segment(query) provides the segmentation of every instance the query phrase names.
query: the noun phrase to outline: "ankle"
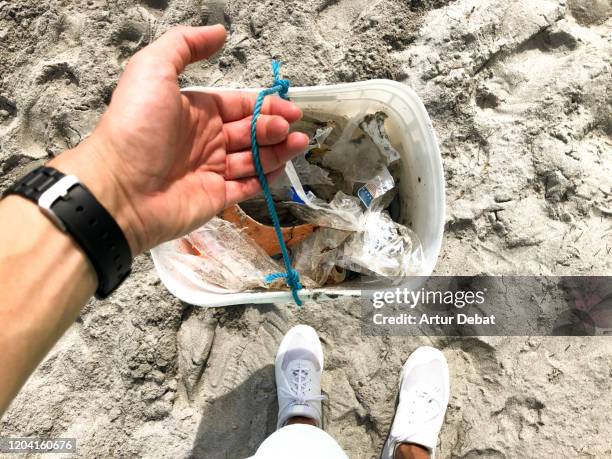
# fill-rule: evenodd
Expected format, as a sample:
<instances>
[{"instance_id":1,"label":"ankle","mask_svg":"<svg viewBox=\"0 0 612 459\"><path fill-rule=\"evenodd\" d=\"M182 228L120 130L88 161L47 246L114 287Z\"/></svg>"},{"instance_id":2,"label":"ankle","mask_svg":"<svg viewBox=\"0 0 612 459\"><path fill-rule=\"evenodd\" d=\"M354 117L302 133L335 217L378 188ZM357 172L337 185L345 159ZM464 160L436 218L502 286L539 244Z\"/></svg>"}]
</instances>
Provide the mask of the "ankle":
<instances>
[{"instance_id":1,"label":"ankle","mask_svg":"<svg viewBox=\"0 0 612 459\"><path fill-rule=\"evenodd\" d=\"M396 446L394 457L396 459L430 459L430 454L428 449L422 446L414 444L406 443L402 443Z\"/></svg>"},{"instance_id":2,"label":"ankle","mask_svg":"<svg viewBox=\"0 0 612 459\"><path fill-rule=\"evenodd\" d=\"M302 416L295 416L290 418L289 418L285 425L298 424L304 424L311 425L317 427L317 424L315 420L311 418Z\"/></svg>"}]
</instances>

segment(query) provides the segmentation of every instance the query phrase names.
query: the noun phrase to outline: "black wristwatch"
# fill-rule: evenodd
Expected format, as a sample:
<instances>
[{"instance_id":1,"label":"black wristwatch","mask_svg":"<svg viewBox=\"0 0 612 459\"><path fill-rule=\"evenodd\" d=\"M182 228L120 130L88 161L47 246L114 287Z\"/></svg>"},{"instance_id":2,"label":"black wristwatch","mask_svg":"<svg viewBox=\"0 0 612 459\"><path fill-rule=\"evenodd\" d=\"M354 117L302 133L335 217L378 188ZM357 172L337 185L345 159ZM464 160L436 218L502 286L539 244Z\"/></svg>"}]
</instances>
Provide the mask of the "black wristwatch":
<instances>
[{"instance_id":1,"label":"black wristwatch","mask_svg":"<svg viewBox=\"0 0 612 459\"><path fill-rule=\"evenodd\" d=\"M26 198L37 204L42 211L63 231L71 235L84 251L95 269L98 279L97 298L104 298L111 294L131 272L132 255L127 239L116 221L87 188L74 176L64 174L53 168L40 166L18 181L5 192L4 196L15 194Z\"/></svg>"}]
</instances>

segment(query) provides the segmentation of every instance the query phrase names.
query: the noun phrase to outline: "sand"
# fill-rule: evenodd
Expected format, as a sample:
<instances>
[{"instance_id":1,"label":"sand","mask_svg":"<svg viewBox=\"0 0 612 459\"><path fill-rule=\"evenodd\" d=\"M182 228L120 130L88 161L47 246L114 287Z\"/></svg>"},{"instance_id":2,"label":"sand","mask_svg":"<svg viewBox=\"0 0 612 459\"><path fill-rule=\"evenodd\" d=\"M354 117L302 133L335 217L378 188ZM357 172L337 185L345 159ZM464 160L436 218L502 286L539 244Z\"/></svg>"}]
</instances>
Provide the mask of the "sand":
<instances>
[{"instance_id":1,"label":"sand","mask_svg":"<svg viewBox=\"0 0 612 459\"><path fill-rule=\"evenodd\" d=\"M0 187L88 136L107 103L128 56L173 25L223 22L232 32L227 47L216 59L190 68L180 83L239 87L269 85L271 58L281 58L285 75L296 85L324 84L389 77L409 85L423 98L439 137L447 182L447 223L437 274L612 274L612 131L611 100L612 10L607 0L482 0L319 0L250 2L245 0L91 0L87 1L21 0L0 2ZM363 337L359 331L359 308L350 301L316 304L298 311L293 305L234 307L216 310L197 309L174 299L160 284L147 254L137 258L132 276L114 296L103 302L93 301L28 382L0 424L0 436L77 437L79 457L193 457L228 458L249 456L275 427L276 411L273 364L276 348L284 332L295 323L308 323L319 331L327 360L322 386L329 398L324 413L326 428L354 458L377 457L391 424L401 364L418 345L429 344L443 349L451 369L451 397L439 449L439 458L610 457L612 432L612 341L608 338L501 337L497 338Z\"/></svg>"}]
</instances>

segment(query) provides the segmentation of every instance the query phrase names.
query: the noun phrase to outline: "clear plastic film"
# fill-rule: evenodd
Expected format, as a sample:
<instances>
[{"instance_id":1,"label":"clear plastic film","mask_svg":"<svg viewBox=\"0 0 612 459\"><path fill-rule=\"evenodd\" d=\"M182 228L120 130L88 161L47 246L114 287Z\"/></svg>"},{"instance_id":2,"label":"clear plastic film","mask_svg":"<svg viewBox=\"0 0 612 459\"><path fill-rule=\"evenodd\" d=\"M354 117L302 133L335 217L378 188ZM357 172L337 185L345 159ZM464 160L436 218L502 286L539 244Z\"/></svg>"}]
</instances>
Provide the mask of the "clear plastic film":
<instances>
[{"instance_id":1,"label":"clear plastic film","mask_svg":"<svg viewBox=\"0 0 612 459\"><path fill-rule=\"evenodd\" d=\"M399 154L391 144L384 127L386 116L382 111L367 115L361 114L349 119L343 131L331 148L322 158L321 164L340 173L344 179L355 185L361 184L354 197L339 190L329 203L305 191L293 164L287 163L286 172L293 188L304 204L292 204L291 212L302 220L329 229L351 233L331 254L323 258L316 254L315 235L298 247L295 263L297 269L305 269L318 284L329 273L332 256L335 265L367 275L390 276L405 276L419 273L423 258L421 244L416 234L407 227L392 220L388 212L383 210L397 193L396 183L387 166L392 166L399 158ZM314 251L310 257L303 255L309 251Z\"/></svg>"},{"instance_id":2,"label":"clear plastic film","mask_svg":"<svg viewBox=\"0 0 612 459\"><path fill-rule=\"evenodd\" d=\"M377 112L373 114L366 115L359 124L360 128L366 133L378 148L380 153L385 157L387 167L400 159L399 153L392 145L384 126L387 115L383 112Z\"/></svg>"},{"instance_id":3,"label":"clear plastic film","mask_svg":"<svg viewBox=\"0 0 612 459\"><path fill-rule=\"evenodd\" d=\"M357 191L357 195L366 208L369 208L374 205L381 203L385 194L393 189L395 185L395 181L387 168L385 166L379 174L370 180Z\"/></svg>"},{"instance_id":4,"label":"clear plastic film","mask_svg":"<svg viewBox=\"0 0 612 459\"><path fill-rule=\"evenodd\" d=\"M367 182L373 178L381 172L387 161L371 138L359 128L359 122L364 119L365 114L361 114L349 120L341 135L331 148L331 150L322 157L322 167L336 171L341 174L344 180L352 182Z\"/></svg>"},{"instance_id":5,"label":"clear plastic film","mask_svg":"<svg viewBox=\"0 0 612 459\"><path fill-rule=\"evenodd\" d=\"M294 206L294 213L308 222L322 226L351 231L359 230L360 224L359 220L363 213L358 198L351 196L339 191L331 202L328 203L305 191L300 181L292 162L288 162L285 167L285 171L295 192L303 203L302 205L298 204Z\"/></svg>"},{"instance_id":6,"label":"clear plastic film","mask_svg":"<svg viewBox=\"0 0 612 459\"><path fill-rule=\"evenodd\" d=\"M414 232L406 227L393 221L387 212L375 210L367 212L362 221L363 225L360 231L354 233L346 242L337 256L336 265L367 275L394 276L402 276L417 275L423 259L423 255L420 241Z\"/></svg>"},{"instance_id":7,"label":"clear plastic film","mask_svg":"<svg viewBox=\"0 0 612 459\"><path fill-rule=\"evenodd\" d=\"M158 247L157 258L162 265L172 266L173 275L182 281L208 288L217 287L236 292L259 288L286 289L282 279L268 285L264 280L267 275L282 271L281 266L274 260L256 243L233 224L216 217L204 225L183 238L165 243ZM311 280L303 279L305 285L314 286Z\"/></svg>"},{"instance_id":8,"label":"clear plastic film","mask_svg":"<svg viewBox=\"0 0 612 459\"><path fill-rule=\"evenodd\" d=\"M334 126L332 125L328 125L317 129L310 142L309 141L309 146L308 151L318 148L319 149L323 147L324 143L329 136L333 130Z\"/></svg>"},{"instance_id":9,"label":"clear plastic film","mask_svg":"<svg viewBox=\"0 0 612 459\"><path fill-rule=\"evenodd\" d=\"M310 223L318 227L310 236L292 246L292 260L305 288L311 288L341 282L347 270L373 276L404 276L418 274L423 260L421 244L414 232L392 219L387 210L398 191L398 153L391 144L384 128L386 114L377 112L370 114L360 114L349 119L340 119L310 122L311 140L306 154L287 163L285 170L286 176L272 185L273 195L279 207L288 209L292 224ZM214 219L182 239L166 243L156 249L156 259L170 271L178 283L194 285L209 291L239 292L260 289L288 289L282 279L266 285L265 276L282 271L281 266L239 227L220 218ZM265 208L254 200L244 204L243 210L260 224L269 225L265 218Z\"/></svg>"},{"instance_id":10,"label":"clear plastic film","mask_svg":"<svg viewBox=\"0 0 612 459\"><path fill-rule=\"evenodd\" d=\"M345 241L352 233L347 231L337 230L329 228L320 228L298 246L294 252L294 268L302 275L308 276L318 285L324 285L337 263L339 249Z\"/></svg>"}]
</instances>

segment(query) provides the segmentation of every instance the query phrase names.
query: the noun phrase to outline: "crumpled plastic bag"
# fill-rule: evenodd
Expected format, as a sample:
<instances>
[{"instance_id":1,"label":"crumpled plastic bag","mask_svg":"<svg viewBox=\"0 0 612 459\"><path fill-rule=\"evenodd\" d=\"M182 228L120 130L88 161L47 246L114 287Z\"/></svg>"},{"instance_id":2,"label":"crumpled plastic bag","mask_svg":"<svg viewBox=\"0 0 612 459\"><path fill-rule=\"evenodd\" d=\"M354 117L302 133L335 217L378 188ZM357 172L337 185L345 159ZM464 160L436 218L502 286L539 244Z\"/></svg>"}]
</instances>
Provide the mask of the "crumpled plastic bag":
<instances>
[{"instance_id":1,"label":"crumpled plastic bag","mask_svg":"<svg viewBox=\"0 0 612 459\"><path fill-rule=\"evenodd\" d=\"M357 220L362 212L358 198L347 195L341 191L337 192L333 200L328 203L305 191L292 162L288 162L285 167L285 171L296 194L304 204L297 204L294 208L298 217L302 218L307 222L338 229L349 230L353 230L359 227Z\"/></svg>"},{"instance_id":2,"label":"crumpled plastic bag","mask_svg":"<svg viewBox=\"0 0 612 459\"><path fill-rule=\"evenodd\" d=\"M415 233L405 226L394 222L386 212L375 211L367 211L362 221L363 226L360 231L356 232L343 244L336 261L336 265L367 275L380 275L385 277L418 275L423 259L423 254L421 244Z\"/></svg>"},{"instance_id":3,"label":"crumpled plastic bag","mask_svg":"<svg viewBox=\"0 0 612 459\"><path fill-rule=\"evenodd\" d=\"M340 246L353 233L346 231L338 230L330 228L320 228L306 239L294 250L293 257L293 266L301 275L305 275L311 279L318 285L324 285L328 278L336 263Z\"/></svg>"},{"instance_id":4,"label":"crumpled plastic bag","mask_svg":"<svg viewBox=\"0 0 612 459\"><path fill-rule=\"evenodd\" d=\"M207 290L238 292L259 288L270 289L288 289L281 278L269 284L264 281L267 275L285 270L248 236L233 224L220 218L215 217L207 223L183 238L165 243L155 248L157 261L170 271L180 282L195 285ZM303 285L313 287L314 283L306 277L301 278Z\"/></svg>"},{"instance_id":5,"label":"crumpled plastic bag","mask_svg":"<svg viewBox=\"0 0 612 459\"><path fill-rule=\"evenodd\" d=\"M290 203L292 214L304 221L318 225L329 232L321 233L318 237L330 239L335 231L350 232L350 236L341 240L330 254L319 251L316 233L297 247L294 262L296 268L303 271L319 284L325 281L334 265L367 275L390 276L405 276L419 274L423 260L423 253L419 238L412 230L392 220L387 211L382 211L383 207L389 204L396 193L395 181L387 166L396 166L400 155L392 146L384 128L386 114L379 112L369 115L359 115L349 120L347 126L329 151L323 155L322 165L340 171L344 178L363 185L357 192L358 198L338 191L329 203L305 191L300 181L300 177L292 163L288 163L285 170L293 188L304 204Z\"/></svg>"},{"instance_id":6,"label":"crumpled plastic bag","mask_svg":"<svg viewBox=\"0 0 612 459\"><path fill-rule=\"evenodd\" d=\"M380 152L386 159L386 167L400 159L399 152L393 147L384 127L385 120L389 117L385 113L380 111L373 114L366 115L359 124L359 127L371 138L373 142L378 148Z\"/></svg>"},{"instance_id":7,"label":"crumpled plastic bag","mask_svg":"<svg viewBox=\"0 0 612 459\"><path fill-rule=\"evenodd\" d=\"M334 183L329 176L329 172L318 166L307 161L304 155L300 155L291 160L300 181L303 185L312 186L323 185L332 187ZM290 200L292 196L291 182L285 171L273 182L269 185L273 198L281 201Z\"/></svg>"},{"instance_id":8,"label":"crumpled plastic bag","mask_svg":"<svg viewBox=\"0 0 612 459\"><path fill-rule=\"evenodd\" d=\"M327 126L319 128L318 127L316 131L309 143L308 151L315 149L320 149L335 127L332 125L327 125Z\"/></svg>"},{"instance_id":9,"label":"crumpled plastic bag","mask_svg":"<svg viewBox=\"0 0 612 459\"><path fill-rule=\"evenodd\" d=\"M322 166L337 171L348 181L365 183L382 174L384 169L400 159L400 155L392 145L386 133L384 125L387 116L383 111L368 115L360 113L349 120L341 135L328 152L322 157Z\"/></svg>"}]
</instances>

